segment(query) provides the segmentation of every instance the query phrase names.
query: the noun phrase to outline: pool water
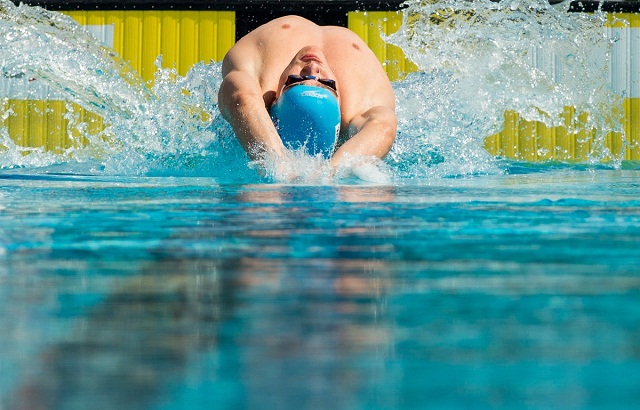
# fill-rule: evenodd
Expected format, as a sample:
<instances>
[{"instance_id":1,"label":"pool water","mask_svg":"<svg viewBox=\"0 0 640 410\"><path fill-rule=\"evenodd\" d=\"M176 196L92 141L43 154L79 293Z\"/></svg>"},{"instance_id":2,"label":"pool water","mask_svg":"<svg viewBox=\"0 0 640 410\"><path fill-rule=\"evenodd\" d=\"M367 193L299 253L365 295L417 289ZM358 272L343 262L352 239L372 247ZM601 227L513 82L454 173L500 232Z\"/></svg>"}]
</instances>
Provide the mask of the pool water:
<instances>
[{"instance_id":1,"label":"pool water","mask_svg":"<svg viewBox=\"0 0 640 410\"><path fill-rule=\"evenodd\" d=\"M607 57L616 40L604 35L605 14L566 13L543 0L407 1L404 26L390 38L417 66L419 71L394 83L399 124L397 141L386 159L330 176L326 162L296 152L287 168L295 178L282 179L272 172L273 163L251 164L217 109L217 91L222 79L220 63L196 64L184 77L159 63L152 88L110 50L69 18L0 0L0 65L24 98L36 98L35 83L47 82L47 98L75 104L103 118L105 127L97 132L72 111L66 117L77 144L51 151L18 146L3 126L0 135L0 409L392 409L459 408L632 409L640 403L640 164L624 161L626 145L615 153L601 147L611 131L621 132L622 92L610 88ZM551 127L565 124L566 107L576 108L569 133L594 133L592 149L580 163L526 163L491 157L484 148L485 137L500 131L507 109ZM1 121L14 115L3 105Z\"/></svg>"},{"instance_id":2,"label":"pool water","mask_svg":"<svg viewBox=\"0 0 640 410\"><path fill-rule=\"evenodd\" d=\"M8 170L0 173L0 328L0 408L96 409L289 408L385 409L390 408L635 408L640 382L640 268L640 171L631 166L618 170L562 165L509 164L504 174L435 179L391 185L344 184L320 185L255 184L219 184L208 178L109 177L102 174L67 174L44 170Z\"/></svg>"}]
</instances>

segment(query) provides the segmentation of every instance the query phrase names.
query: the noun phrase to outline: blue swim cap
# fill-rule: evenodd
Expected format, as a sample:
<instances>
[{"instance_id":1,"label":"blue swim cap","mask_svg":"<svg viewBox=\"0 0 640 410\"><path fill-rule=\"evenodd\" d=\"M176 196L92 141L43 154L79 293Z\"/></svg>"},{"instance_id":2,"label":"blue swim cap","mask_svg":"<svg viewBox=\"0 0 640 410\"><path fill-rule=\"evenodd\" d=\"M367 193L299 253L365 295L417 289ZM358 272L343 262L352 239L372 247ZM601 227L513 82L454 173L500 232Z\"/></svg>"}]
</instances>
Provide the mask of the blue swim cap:
<instances>
[{"instance_id":1,"label":"blue swim cap","mask_svg":"<svg viewBox=\"0 0 640 410\"><path fill-rule=\"evenodd\" d=\"M327 158L332 154L335 146L340 129L340 111L337 98L329 90L319 87L301 84L293 86L285 91L275 103L269 113L283 142L289 149L297 149L303 146L309 155L321 154Z\"/></svg>"}]
</instances>

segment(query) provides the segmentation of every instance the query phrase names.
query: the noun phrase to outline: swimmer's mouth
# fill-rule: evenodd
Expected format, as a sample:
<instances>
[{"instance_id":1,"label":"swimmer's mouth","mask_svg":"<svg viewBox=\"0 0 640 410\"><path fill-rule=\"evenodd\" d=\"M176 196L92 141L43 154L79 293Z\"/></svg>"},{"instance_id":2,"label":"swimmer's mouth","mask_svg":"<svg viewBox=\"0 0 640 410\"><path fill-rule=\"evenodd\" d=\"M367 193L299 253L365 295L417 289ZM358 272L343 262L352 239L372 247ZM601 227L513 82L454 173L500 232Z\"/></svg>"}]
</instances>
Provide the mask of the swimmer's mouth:
<instances>
[{"instance_id":1,"label":"swimmer's mouth","mask_svg":"<svg viewBox=\"0 0 640 410\"><path fill-rule=\"evenodd\" d=\"M320 63L322 62L317 55L313 54L305 54L299 59L302 61L306 62L311 61L315 61Z\"/></svg>"}]
</instances>

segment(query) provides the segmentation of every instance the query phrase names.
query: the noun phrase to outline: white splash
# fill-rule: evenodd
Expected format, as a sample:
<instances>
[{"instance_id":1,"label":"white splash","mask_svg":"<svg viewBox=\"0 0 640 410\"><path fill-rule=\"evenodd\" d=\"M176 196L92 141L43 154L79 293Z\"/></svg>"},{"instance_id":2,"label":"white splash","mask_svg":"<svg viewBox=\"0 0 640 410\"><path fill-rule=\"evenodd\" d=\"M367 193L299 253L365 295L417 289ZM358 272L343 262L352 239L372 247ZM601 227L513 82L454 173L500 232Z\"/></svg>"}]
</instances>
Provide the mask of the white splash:
<instances>
[{"instance_id":1,"label":"white splash","mask_svg":"<svg viewBox=\"0 0 640 410\"><path fill-rule=\"evenodd\" d=\"M516 111L523 119L542 122L549 126L562 126L565 107L575 107L576 114L589 113L587 121L572 121L582 126L568 131L597 130L596 142L592 154L593 162L608 157L621 158L621 153L610 153L600 145L610 130L622 132L620 115L622 99L609 86L609 55L612 42L605 34L606 15L602 13L568 13L563 8L550 6L546 0L505 0L498 2L487 0L464 1L454 0L410 0L405 3L402 28L387 38L389 42L399 46L422 71L396 84L401 135L390 157L409 177L421 174L450 175L490 172L495 163L483 148L484 138L501 130L505 110Z\"/></svg>"},{"instance_id":2,"label":"white splash","mask_svg":"<svg viewBox=\"0 0 640 410\"><path fill-rule=\"evenodd\" d=\"M612 42L604 33L604 14L568 13L539 0L493 2L489 0L411 0L405 3L403 27L387 40L399 46L421 70L394 84L398 104L399 127L398 140L384 163L374 163L355 172L363 179L379 182L501 172L501 165L483 147L485 137L500 130L505 110L514 110L526 119L543 121L548 125L561 125L561 114L566 106L576 107L576 113L589 112L585 128L598 130L600 139L619 122L620 97L609 89L607 57ZM38 167L58 162L97 161L103 172L140 175L199 175L231 180L261 180L217 109L217 94L222 75L219 63L197 63L184 77L163 66L159 56L153 88L149 89L139 75L122 59L69 17L42 9L0 0L0 64L4 77L36 78L65 99L103 117L105 128L95 134L72 113L70 127L87 142L55 154L42 149L20 147L10 139L5 129L0 129L0 145L5 147L0 168L24 166ZM267 178L278 180L281 175L299 175L303 181L327 181L327 176L334 177L326 165L304 156L292 162L291 168L282 172L275 163L267 166ZM347 178L346 173L339 170L336 178ZM594 153L594 160L601 158L602 152ZM13 113L3 109L4 118ZM606 153L618 158L619 153Z\"/></svg>"}]
</instances>

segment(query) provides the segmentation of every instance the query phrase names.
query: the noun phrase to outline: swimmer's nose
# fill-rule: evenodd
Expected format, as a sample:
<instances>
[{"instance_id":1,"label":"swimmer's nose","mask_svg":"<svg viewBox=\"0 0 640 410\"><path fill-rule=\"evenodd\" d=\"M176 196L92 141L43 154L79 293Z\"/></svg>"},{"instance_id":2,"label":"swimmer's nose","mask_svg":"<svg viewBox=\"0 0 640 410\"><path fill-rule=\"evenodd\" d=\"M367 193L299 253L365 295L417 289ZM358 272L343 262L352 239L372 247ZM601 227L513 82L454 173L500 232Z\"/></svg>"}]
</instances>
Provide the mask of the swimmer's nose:
<instances>
[{"instance_id":1,"label":"swimmer's nose","mask_svg":"<svg viewBox=\"0 0 640 410\"><path fill-rule=\"evenodd\" d=\"M311 61L303 67L300 73L301 76L307 76L311 75L315 76L320 73L320 66L317 62Z\"/></svg>"}]
</instances>

